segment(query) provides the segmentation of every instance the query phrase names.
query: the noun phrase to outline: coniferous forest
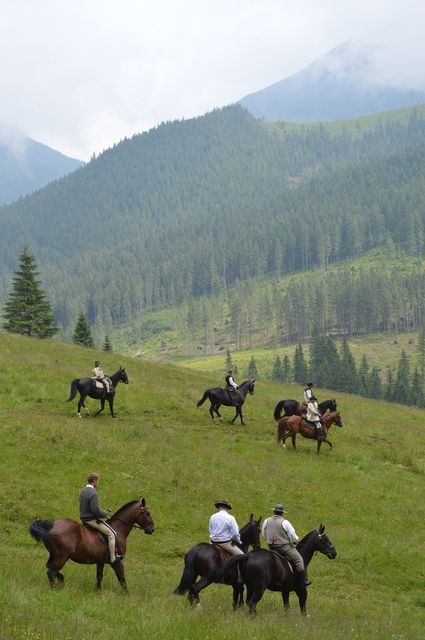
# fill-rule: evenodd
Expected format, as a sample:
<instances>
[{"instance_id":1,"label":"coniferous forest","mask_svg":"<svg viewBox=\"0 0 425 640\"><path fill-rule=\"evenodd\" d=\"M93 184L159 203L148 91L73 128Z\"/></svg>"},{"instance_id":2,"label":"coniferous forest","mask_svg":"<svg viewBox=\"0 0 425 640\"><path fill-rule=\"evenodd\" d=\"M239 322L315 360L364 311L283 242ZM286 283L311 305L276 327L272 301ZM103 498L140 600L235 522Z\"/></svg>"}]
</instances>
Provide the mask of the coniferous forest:
<instances>
[{"instance_id":1,"label":"coniferous forest","mask_svg":"<svg viewBox=\"0 0 425 640\"><path fill-rule=\"evenodd\" d=\"M297 342L311 332L314 320L319 316L323 331L335 330L346 336L422 325L424 317L425 159L425 117L422 109L410 109L408 117L379 120L369 127L267 127L238 106L231 106L191 120L161 124L154 130L123 141L90 162L87 166L10 206L0 207L1 234L0 239L0 299L4 305L22 245L27 245L36 258L62 336L70 337L81 313L104 334L115 326L132 322L151 311L182 305L187 308L187 325L200 318L193 330L202 333L205 323L198 307L207 308L213 298L227 301L237 341L247 344L255 323L271 324L261 332L277 335L279 339ZM374 250L381 251L382 261L376 266L343 267L348 260L359 259ZM263 292L250 295L256 279L272 278ZM279 277L298 274L283 288L273 284ZM386 262L386 254L403 256L403 265Z\"/></svg>"}]
</instances>

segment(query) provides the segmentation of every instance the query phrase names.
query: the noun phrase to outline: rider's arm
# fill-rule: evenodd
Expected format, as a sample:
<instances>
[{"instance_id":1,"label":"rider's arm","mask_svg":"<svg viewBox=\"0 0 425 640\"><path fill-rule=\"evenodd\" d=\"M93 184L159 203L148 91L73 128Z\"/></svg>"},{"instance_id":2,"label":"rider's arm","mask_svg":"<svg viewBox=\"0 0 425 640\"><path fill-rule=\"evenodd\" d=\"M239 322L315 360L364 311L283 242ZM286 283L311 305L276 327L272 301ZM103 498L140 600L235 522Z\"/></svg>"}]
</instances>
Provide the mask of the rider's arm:
<instances>
[{"instance_id":1,"label":"rider's arm","mask_svg":"<svg viewBox=\"0 0 425 640\"><path fill-rule=\"evenodd\" d=\"M98 495L97 495L96 491L93 491L92 494L89 499L90 510L93 515L93 517L98 518L103 518L107 517L108 513L108 512L100 507Z\"/></svg>"},{"instance_id":2,"label":"rider's arm","mask_svg":"<svg viewBox=\"0 0 425 640\"><path fill-rule=\"evenodd\" d=\"M241 544L241 540L239 532L239 529L236 520L233 516L230 516L229 522L229 526L231 538L232 540L237 542L237 543Z\"/></svg>"},{"instance_id":3,"label":"rider's arm","mask_svg":"<svg viewBox=\"0 0 425 640\"><path fill-rule=\"evenodd\" d=\"M282 523L282 527L288 536L290 542L294 544L299 541L299 538L294 528L290 522L286 520L285 519Z\"/></svg>"}]
</instances>

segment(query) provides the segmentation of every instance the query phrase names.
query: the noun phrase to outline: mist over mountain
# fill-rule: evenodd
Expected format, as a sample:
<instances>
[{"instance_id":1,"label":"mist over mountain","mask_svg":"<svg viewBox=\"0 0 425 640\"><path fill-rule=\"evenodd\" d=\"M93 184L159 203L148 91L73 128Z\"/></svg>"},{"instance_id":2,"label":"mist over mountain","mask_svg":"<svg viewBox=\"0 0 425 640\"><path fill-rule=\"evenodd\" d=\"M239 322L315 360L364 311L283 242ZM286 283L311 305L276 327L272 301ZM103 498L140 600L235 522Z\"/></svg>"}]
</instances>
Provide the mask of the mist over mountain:
<instances>
[{"instance_id":1,"label":"mist over mountain","mask_svg":"<svg viewBox=\"0 0 425 640\"><path fill-rule=\"evenodd\" d=\"M345 42L327 53L297 73L270 86L246 96L239 101L253 116L268 122L283 120L294 121L335 120L373 114L394 109L413 106L425 102L425 91L421 89L404 87L402 78L394 77L391 83L381 81L378 68L371 54L354 43Z\"/></svg>"},{"instance_id":2,"label":"mist over mountain","mask_svg":"<svg viewBox=\"0 0 425 640\"><path fill-rule=\"evenodd\" d=\"M0 204L7 204L38 189L59 178L70 173L84 164L79 160L70 158L55 150L26 136L22 133L2 124L0 128Z\"/></svg>"}]
</instances>

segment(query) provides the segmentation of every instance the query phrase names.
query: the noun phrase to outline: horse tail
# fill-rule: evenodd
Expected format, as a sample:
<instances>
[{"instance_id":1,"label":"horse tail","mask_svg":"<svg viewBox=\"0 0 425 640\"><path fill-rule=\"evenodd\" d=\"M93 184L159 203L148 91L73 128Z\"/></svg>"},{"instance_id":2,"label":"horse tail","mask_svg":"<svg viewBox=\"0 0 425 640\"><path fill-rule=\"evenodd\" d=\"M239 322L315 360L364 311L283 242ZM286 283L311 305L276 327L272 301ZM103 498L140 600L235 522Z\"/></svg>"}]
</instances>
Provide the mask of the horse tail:
<instances>
[{"instance_id":1,"label":"horse tail","mask_svg":"<svg viewBox=\"0 0 425 640\"><path fill-rule=\"evenodd\" d=\"M204 393L203 397L198 401L196 406L199 407L203 404L208 397L209 395L209 390L206 390Z\"/></svg>"},{"instance_id":2,"label":"horse tail","mask_svg":"<svg viewBox=\"0 0 425 640\"><path fill-rule=\"evenodd\" d=\"M246 562L248 559L248 554L240 554L232 557L230 559L226 560L222 567L220 568L215 576L215 582L222 582L224 578L228 572L230 570L234 567Z\"/></svg>"},{"instance_id":3,"label":"horse tail","mask_svg":"<svg viewBox=\"0 0 425 640\"><path fill-rule=\"evenodd\" d=\"M184 595L190 588L194 583L196 579L196 573L195 568L197 557L197 549L192 549L185 555L185 564L182 576L179 584L174 591L174 594L179 595Z\"/></svg>"},{"instance_id":4,"label":"horse tail","mask_svg":"<svg viewBox=\"0 0 425 640\"><path fill-rule=\"evenodd\" d=\"M29 532L32 537L39 542L48 542L51 537L50 531L53 526L53 520L34 520L29 527Z\"/></svg>"},{"instance_id":5,"label":"horse tail","mask_svg":"<svg viewBox=\"0 0 425 640\"><path fill-rule=\"evenodd\" d=\"M68 402L73 400L76 396L78 390L77 387L79 379L74 379L71 384L70 395L70 396L67 401Z\"/></svg>"},{"instance_id":6,"label":"horse tail","mask_svg":"<svg viewBox=\"0 0 425 640\"><path fill-rule=\"evenodd\" d=\"M281 410L285 402L285 400L280 400L282 401L279 401L274 410L274 419L278 422L281 416Z\"/></svg>"}]
</instances>

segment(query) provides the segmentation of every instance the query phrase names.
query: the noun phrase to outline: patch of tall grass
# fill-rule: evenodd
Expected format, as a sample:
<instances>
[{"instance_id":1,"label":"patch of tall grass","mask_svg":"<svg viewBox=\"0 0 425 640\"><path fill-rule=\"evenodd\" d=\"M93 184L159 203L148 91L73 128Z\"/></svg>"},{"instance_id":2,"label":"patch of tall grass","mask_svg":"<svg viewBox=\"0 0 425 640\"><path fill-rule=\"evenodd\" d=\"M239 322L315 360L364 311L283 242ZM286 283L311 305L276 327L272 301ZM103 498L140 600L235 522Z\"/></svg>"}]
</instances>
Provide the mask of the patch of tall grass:
<instances>
[{"instance_id":1,"label":"patch of tall grass","mask_svg":"<svg viewBox=\"0 0 425 640\"><path fill-rule=\"evenodd\" d=\"M18 336L0 335L2 355L2 382L0 390L0 434L2 446L0 519L1 529L0 636L10 639L101 638L215 639L272 638L283 633L294 639L363 638L422 638L425 626L424 573L425 530L424 519L424 411L342 394L336 398L344 420L343 429L332 428L333 454L325 446L317 457L313 442L300 439L297 451L277 447L273 409L280 398L301 396L299 387L259 382L244 406L246 426L230 425L233 409L222 407L223 423L211 421L206 404L197 410L196 403L206 387L222 384L216 375L155 363L148 363L57 342L26 339ZM248 520L250 512L267 517L276 501L283 501L300 536L323 523L339 554L333 562L319 554L312 559L308 605L310 617L302 620L293 594L290 615L284 618L280 595L267 591L259 605L257 618L252 619L245 610L231 611L231 589L217 584L201 592L201 610L191 609L187 600L172 594L182 574L184 553L195 543L208 538L208 520L219 498L231 500L240 527ZM106 568L103 592L95 593L95 567L65 564L65 589L50 590L45 572L47 551L30 538L27 527L34 518L78 517L78 493L92 469L102 474L99 489L102 505L114 509L131 500L145 495L157 528L151 537L135 531L129 536L126 569L129 594L124 597L111 570ZM66 403L72 378L88 375L97 357L110 373L125 365L131 384L117 388L115 421L106 410L100 417L76 418L76 401ZM316 390L322 400L335 394L325 390ZM88 404L92 411L98 406L92 399Z\"/></svg>"}]
</instances>

